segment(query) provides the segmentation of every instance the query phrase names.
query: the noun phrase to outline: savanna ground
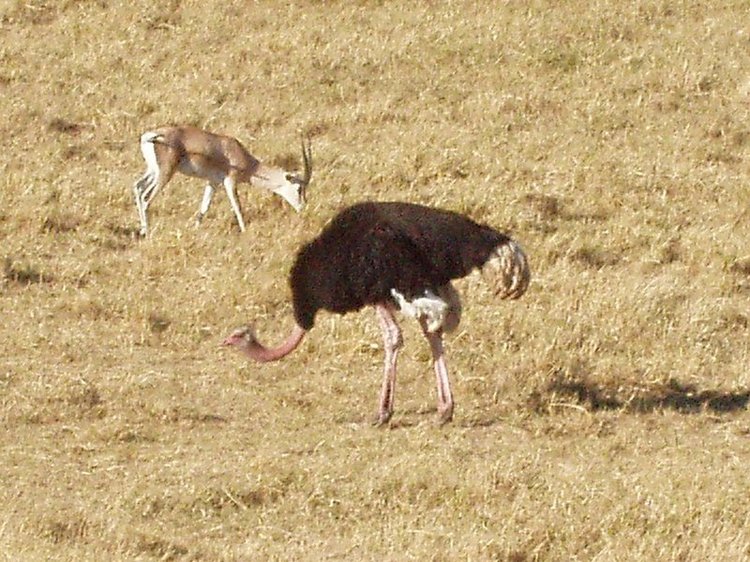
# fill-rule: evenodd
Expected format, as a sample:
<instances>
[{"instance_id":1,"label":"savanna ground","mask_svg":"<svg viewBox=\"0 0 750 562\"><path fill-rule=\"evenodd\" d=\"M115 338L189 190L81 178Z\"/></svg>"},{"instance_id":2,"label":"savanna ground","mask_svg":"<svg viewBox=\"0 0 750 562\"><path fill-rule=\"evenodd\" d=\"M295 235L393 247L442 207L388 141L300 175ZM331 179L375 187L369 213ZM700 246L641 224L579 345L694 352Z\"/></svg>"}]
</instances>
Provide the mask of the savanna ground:
<instances>
[{"instance_id":1,"label":"savanna ground","mask_svg":"<svg viewBox=\"0 0 750 562\"><path fill-rule=\"evenodd\" d=\"M750 560L750 415L746 409L750 390L750 3L743 1L416 2L68 1L0 1L1 256L0 287L0 560L674 560ZM257 366L216 345L235 326L253 319L264 340L275 342L292 326L286 276L295 250L343 207L362 199L414 201L454 209L513 233L530 255L534 278L520 302L496 302L476 275L456 283L466 304L462 326L446 343L457 407L453 425L435 427L434 386L427 344L408 321L391 428L372 428L381 376L382 344L373 311L341 317L323 313L302 347L283 363ZM130 186L144 170L137 139L148 128L188 122L239 137L260 158L291 167L300 166L299 137L310 134L316 164L308 208L298 216L276 196L241 186L248 231L240 235L221 192L200 229L193 226L203 183L177 176L152 205L152 235L140 240Z\"/></svg>"}]
</instances>

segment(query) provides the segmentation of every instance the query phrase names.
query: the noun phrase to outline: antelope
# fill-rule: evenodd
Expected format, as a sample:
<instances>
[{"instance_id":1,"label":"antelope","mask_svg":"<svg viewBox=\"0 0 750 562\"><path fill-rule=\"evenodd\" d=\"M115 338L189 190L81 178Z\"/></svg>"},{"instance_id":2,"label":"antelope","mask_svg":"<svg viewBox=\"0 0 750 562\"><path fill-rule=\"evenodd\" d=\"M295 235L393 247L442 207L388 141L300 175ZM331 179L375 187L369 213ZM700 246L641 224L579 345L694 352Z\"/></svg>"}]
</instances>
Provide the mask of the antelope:
<instances>
[{"instance_id":1,"label":"antelope","mask_svg":"<svg viewBox=\"0 0 750 562\"><path fill-rule=\"evenodd\" d=\"M304 176L300 177L281 168L265 165L247 151L241 143L233 137L216 134L191 126L160 127L142 134L140 141L140 146L147 168L144 174L133 186L140 223L140 234L146 237L148 230L147 210L156 195L171 179L177 170L185 175L207 180L196 221L197 227L209 209L213 195L219 185L223 185L241 232L246 229L236 191L236 184L248 183L280 195L299 213L306 201L306 190L312 175L312 159L310 145L302 141L302 153L304 165Z\"/></svg>"}]
</instances>

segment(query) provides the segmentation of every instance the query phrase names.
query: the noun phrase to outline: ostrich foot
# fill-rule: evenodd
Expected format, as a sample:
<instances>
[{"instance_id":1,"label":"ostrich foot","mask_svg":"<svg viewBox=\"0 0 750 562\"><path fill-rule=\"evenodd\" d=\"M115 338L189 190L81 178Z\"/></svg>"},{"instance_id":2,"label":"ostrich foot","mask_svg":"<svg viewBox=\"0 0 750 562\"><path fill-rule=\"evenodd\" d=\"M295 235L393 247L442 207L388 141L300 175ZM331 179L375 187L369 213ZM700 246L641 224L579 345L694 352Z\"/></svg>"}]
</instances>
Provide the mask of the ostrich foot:
<instances>
[{"instance_id":1,"label":"ostrich foot","mask_svg":"<svg viewBox=\"0 0 750 562\"><path fill-rule=\"evenodd\" d=\"M438 417L437 422L438 426L442 426L452 421L453 413L453 408L452 404L447 407L441 408L438 409Z\"/></svg>"},{"instance_id":2,"label":"ostrich foot","mask_svg":"<svg viewBox=\"0 0 750 562\"><path fill-rule=\"evenodd\" d=\"M392 416L393 412L389 411L382 411L384 412L379 412L377 417L373 420L372 425L376 427L383 427L387 426Z\"/></svg>"}]
</instances>

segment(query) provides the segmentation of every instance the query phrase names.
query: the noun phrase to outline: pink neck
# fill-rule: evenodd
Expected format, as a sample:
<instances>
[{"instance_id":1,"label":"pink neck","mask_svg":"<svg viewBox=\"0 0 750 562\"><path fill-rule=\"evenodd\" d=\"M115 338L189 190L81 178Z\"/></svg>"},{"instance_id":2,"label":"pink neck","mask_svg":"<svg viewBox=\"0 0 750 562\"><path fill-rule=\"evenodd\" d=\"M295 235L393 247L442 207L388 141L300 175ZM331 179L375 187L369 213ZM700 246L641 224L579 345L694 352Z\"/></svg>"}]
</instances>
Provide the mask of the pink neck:
<instances>
[{"instance_id":1,"label":"pink neck","mask_svg":"<svg viewBox=\"0 0 750 562\"><path fill-rule=\"evenodd\" d=\"M267 348L257 341L252 342L242 348L243 353L253 360L260 362L267 362L279 360L293 351L299 344L302 340L306 332L303 328L295 324L291 333L284 342L277 347L273 348Z\"/></svg>"}]
</instances>

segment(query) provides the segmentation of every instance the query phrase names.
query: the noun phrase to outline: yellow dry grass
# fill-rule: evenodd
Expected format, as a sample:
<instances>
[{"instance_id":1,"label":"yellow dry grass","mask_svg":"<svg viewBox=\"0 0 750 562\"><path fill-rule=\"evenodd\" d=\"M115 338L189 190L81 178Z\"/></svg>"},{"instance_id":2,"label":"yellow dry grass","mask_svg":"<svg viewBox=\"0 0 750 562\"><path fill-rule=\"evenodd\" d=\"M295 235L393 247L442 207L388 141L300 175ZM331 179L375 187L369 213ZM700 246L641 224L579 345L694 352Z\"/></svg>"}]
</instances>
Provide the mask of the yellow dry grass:
<instances>
[{"instance_id":1,"label":"yellow dry grass","mask_svg":"<svg viewBox=\"0 0 750 562\"><path fill-rule=\"evenodd\" d=\"M0 4L1 207L0 338L0 560L619 560L688 561L749 559L750 365L750 73L748 1L440 2L323 2L3 0ZM364 199L414 201L454 209L512 232L529 254L535 278L521 302L496 303L477 277L458 282L466 306L462 326L446 344L457 406L454 424L435 428L433 380L426 343L407 321L392 428L373 429L382 358L380 334L372 311L341 317L322 314L301 349L280 364L253 366L216 345L234 326L253 319L262 338L275 341L292 326L286 276L295 249L345 205ZM200 200L201 182L178 176L151 206L152 237L140 241L130 186L144 170L137 143L141 131L168 123L191 123L238 137L260 158L299 166L298 136L311 134L316 167L308 207L300 216L269 194L241 188L248 229L242 236L221 193L200 230L191 225Z\"/></svg>"}]
</instances>

